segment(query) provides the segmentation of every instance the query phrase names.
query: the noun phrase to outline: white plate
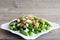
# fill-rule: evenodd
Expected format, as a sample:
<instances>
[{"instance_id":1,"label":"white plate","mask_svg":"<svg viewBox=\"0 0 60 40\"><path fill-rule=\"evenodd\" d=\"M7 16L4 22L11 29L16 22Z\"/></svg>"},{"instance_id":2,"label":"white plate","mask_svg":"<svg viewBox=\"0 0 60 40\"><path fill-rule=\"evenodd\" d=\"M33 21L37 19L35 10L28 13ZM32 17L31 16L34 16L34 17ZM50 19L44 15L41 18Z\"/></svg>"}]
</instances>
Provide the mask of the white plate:
<instances>
[{"instance_id":1,"label":"white plate","mask_svg":"<svg viewBox=\"0 0 60 40\"><path fill-rule=\"evenodd\" d=\"M32 36L26 36L20 33L18 32L20 31L15 31L11 30L8 28L9 22L7 23L5 23L1 25L1 29L3 29L11 32L12 33L16 34L24 38L25 39L30 40L31 39L35 39L39 37L44 34L48 33L49 31L59 28L59 25L55 23L49 22L51 24L52 28L46 31L36 34Z\"/></svg>"}]
</instances>

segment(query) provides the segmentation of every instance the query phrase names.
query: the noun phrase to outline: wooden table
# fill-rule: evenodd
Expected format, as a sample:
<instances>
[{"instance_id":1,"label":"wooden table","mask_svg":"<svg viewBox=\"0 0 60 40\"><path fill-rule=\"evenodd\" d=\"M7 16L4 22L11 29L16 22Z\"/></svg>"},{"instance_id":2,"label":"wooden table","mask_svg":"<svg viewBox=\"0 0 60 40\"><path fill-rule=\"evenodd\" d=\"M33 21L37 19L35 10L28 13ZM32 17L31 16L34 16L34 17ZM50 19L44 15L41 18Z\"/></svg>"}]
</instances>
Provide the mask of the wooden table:
<instances>
[{"instance_id":1,"label":"wooden table","mask_svg":"<svg viewBox=\"0 0 60 40\"><path fill-rule=\"evenodd\" d=\"M57 15L54 14L53 16L51 12L51 14L45 13L45 14L41 14L41 12L40 13L28 12L30 13L26 12L22 11L24 12L14 11L16 10L9 11L11 10L6 11L2 10L4 11L0 11L0 24L1 24L11 21L11 20L19 17L20 16L33 13L35 15L39 17L45 18L46 19L52 22L56 22L56 23L60 24L60 15L57 14ZM36 39L37 40L60 40L60 28L55 30L54 30L44 35L43 35ZM7 31L0 29L0 39L1 39L14 40L12 39L17 40L25 40L23 38L17 35L11 33ZM47 9L46 11L48 11ZM42 12L43 13L45 11Z\"/></svg>"},{"instance_id":2,"label":"wooden table","mask_svg":"<svg viewBox=\"0 0 60 40\"><path fill-rule=\"evenodd\" d=\"M32 0L30 1L29 1L25 0L27 1L22 1L23 2L16 1L16 4L13 3L12 0L11 1L7 0L9 1L5 0L5 1L0 0L0 25L4 23L8 22L14 19L19 17L20 16L30 14L36 15L36 16L44 18L52 22L54 22L60 24L60 4L59 6L60 2L59 0L55 1L57 0L53 1L55 0L51 1L53 0L50 1L46 0L45 2L44 0L38 1L40 0L36 1L36 0L33 2ZM60 40L60 28L55 30L54 30L44 35L43 35L36 39L34 40ZM0 39L7 40L25 40L23 38L17 35L11 33L5 30L0 29ZM26 2L27 2L27 3L26 4ZM36 2L37 2L37 3L36 4ZM39 3L38 4L38 2L39 2ZM21 1L21 0L20 0L20 1Z\"/></svg>"}]
</instances>

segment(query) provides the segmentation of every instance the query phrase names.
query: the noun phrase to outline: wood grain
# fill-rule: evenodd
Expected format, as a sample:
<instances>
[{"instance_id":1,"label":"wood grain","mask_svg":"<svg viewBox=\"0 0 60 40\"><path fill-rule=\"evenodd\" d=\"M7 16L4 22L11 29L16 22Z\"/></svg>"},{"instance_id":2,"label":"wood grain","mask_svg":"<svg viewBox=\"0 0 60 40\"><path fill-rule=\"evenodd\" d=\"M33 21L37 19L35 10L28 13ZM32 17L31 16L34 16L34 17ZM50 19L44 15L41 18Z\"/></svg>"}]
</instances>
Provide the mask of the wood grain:
<instances>
[{"instance_id":1,"label":"wood grain","mask_svg":"<svg viewBox=\"0 0 60 40\"><path fill-rule=\"evenodd\" d=\"M3 12L5 13L0 13L0 24L1 24L11 21L11 20L19 17L20 16L28 14L29 13L17 13L13 12L15 13L7 12ZM52 31L46 34L41 36L42 37L40 37L35 40L60 40L59 36L60 38L60 32L59 31L60 29L58 29L53 31ZM23 38L17 35L11 33L7 31L0 29L0 39L5 39L14 40L12 39L17 40L25 40ZM56 22L56 23L60 24L60 15L41 15L41 13L37 14L39 13L34 13L36 16L44 18L52 22Z\"/></svg>"},{"instance_id":2,"label":"wood grain","mask_svg":"<svg viewBox=\"0 0 60 40\"><path fill-rule=\"evenodd\" d=\"M33 1L31 0L27 1L27 0L26 1L22 0L17 0L19 1L15 0L16 2L15 1L16 5L15 7L15 4L11 1L13 0L7 0L9 1L5 0L0 0L0 25L4 23L8 22L14 19L19 17L20 16L27 15L28 14L32 14L37 16L40 17L44 18L52 22L54 22L60 24L60 1L58 0L49 0L51 1L47 0L36 0L38 1L34 0ZM44 35L43 35L36 39L34 40L60 40L60 28L55 30L54 30ZM11 33L5 30L0 29L0 39L7 40L25 40L23 38L17 35ZM17 6L17 7L16 8L16 6Z\"/></svg>"}]
</instances>

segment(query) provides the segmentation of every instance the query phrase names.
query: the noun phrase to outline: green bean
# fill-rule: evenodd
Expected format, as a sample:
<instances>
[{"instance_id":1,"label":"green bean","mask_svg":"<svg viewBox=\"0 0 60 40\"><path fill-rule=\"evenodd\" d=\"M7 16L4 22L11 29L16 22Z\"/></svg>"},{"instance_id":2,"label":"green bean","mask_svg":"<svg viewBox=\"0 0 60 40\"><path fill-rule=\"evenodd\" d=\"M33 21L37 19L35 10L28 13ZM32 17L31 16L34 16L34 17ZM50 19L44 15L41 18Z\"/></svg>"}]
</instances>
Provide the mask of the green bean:
<instances>
[{"instance_id":1,"label":"green bean","mask_svg":"<svg viewBox=\"0 0 60 40\"><path fill-rule=\"evenodd\" d=\"M24 35L28 36L28 33L26 32L22 29L20 29L20 33L24 34Z\"/></svg>"},{"instance_id":2,"label":"green bean","mask_svg":"<svg viewBox=\"0 0 60 40\"><path fill-rule=\"evenodd\" d=\"M46 20L45 23L48 27L48 25L51 26Z\"/></svg>"},{"instance_id":3,"label":"green bean","mask_svg":"<svg viewBox=\"0 0 60 40\"><path fill-rule=\"evenodd\" d=\"M14 24L14 22L12 22L8 25L11 26L15 25Z\"/></svg>"},{"instance_id":4,"label":"green bean","mask_svg":"<svg viewBox=\"0 0 60 40\"><path fill-rule=\"evenodd\" d=\"M33 34L33 32L32 31L28 31L29 36L32 36Z\"/></svg>"},{"instance_id":5,"label":"green bean","mask_svg":"<svg viewBox=\"0 0 60 40\"><path fill-rule=\"evenodd\" d=\"M36 34L40 32L41 32L41 28L34 28L34 33Z\"/></svg>"},{"instance_id":6,"label":"green bean","mask_svg":"<svg viewBox=\"0 0 60 40\"><path fill-rule=\"evenodd\" d=\"M11 26L9 26L9 29L13 30L13 27Z\"/></svg>"}]
</instances>

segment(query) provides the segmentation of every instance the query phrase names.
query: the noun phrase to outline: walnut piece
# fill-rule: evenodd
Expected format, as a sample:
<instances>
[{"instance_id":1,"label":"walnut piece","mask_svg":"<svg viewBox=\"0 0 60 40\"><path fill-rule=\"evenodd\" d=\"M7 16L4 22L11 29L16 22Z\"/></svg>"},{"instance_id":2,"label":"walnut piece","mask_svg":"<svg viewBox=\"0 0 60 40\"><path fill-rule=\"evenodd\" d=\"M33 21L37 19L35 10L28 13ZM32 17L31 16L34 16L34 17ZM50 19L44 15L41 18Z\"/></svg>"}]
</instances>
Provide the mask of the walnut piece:
<instances>
[{"instance_id":1,"label":"walnut piece","mask_svg":"<svg viewBox=\"0 0 60 40\"><path fill-rule=\"evenodd\" d=\"M32 23L36 28L39 27L39 24L35 22L32 22Z\"/></svg>"},{"instance_id":2,"label":"walnut piece","mask_svg":"<svg viewBox=\"0 0 60 40\"><path fill-rule=\"evenodd\" d=\"M22 21L20 24L20 26L24 26L26 23L26 21Z\"/></svg>"}]
</instances>

